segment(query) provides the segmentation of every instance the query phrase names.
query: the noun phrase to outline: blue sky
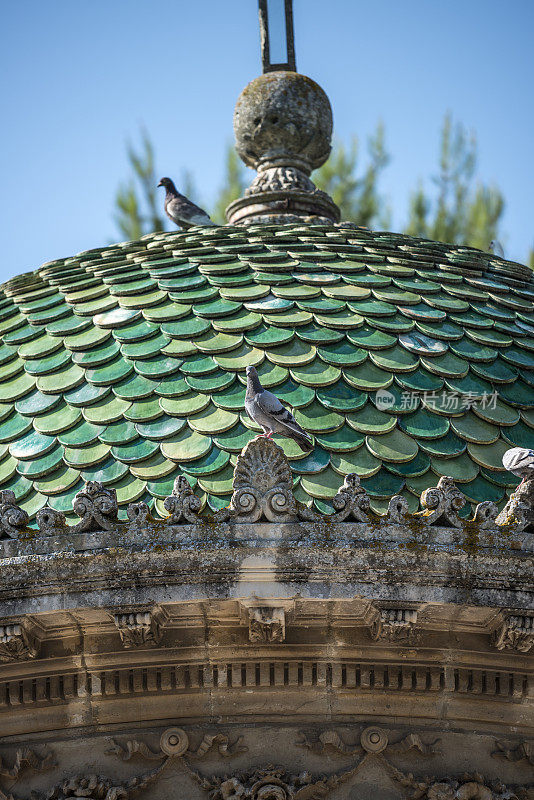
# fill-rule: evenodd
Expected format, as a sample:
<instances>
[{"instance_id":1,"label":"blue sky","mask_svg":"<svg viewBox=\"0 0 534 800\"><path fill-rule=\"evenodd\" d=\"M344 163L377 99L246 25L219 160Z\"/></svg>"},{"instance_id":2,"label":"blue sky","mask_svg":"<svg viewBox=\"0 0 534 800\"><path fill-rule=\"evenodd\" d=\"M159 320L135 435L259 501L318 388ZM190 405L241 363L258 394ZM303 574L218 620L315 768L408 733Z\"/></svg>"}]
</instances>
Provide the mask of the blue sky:
<instances>
[{"instance_id":1,"label":"blue sky","mask_svg":"<svg viewBox=\"0 0 534 800\"><path fill-rule=\"evenodd\" d=\"M159 173L178 177L185 167L193 173L201 201L209 207L223 179L224 150L231 138L234 101L245 84L261 72L256 0L93 0L89 2L20 0L3 4L0 40L2 124L0 130L2 188L0 202L3 236L0 280L36 267L46 261L120 239L113 222L113 202L118 182L129 176L124 144L144 123L154 141ZM402 0L330 0L294 0L297 69L318 81L329 95L334 111L335 136L346 141L356 133L363 143L382 119L392 159L380 187L393 209L393 229L400 229L406 221L409 194L420 177L428 183L436 170L440 129L447 110L478 137L478 178L499 185L507 201L501 238L508 258L524 261L534 242L534 217L532 191L534 183L533 130L534 125L532 32L534 28L534 4L529 0Z\"/></svg>"}]
</instances>

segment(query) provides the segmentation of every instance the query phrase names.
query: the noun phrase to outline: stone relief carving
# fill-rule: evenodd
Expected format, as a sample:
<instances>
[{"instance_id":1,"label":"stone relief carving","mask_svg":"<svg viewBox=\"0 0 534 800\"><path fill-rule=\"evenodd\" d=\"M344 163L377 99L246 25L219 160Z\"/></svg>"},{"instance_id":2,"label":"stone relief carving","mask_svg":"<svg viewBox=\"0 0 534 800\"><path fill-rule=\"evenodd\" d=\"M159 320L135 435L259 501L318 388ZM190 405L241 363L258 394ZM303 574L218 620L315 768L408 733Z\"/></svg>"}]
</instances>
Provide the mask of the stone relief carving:
<instances>
[{"instance_id":1,"label":"stone relief carving","mask_svg":"<svg viewBox=\"0 0 534 800\"><path fill-rule=\"evenodd\" d=\"M392 776L404 788L413 790L410 796L410 800L506 800L531 800L533 787L509 787L498 781L489 781L479 773L466 773L458 778L441 778L425 776L421 779L416 778L411 774L405 774L391 765Z\"/></svg>"},{"instance_id":2,"label":"stone relief carving","mask_svg":"<svg viewBox=\"0 0 534 800\"><path fill-rule=\"evenodd\" d=\"M248 772L243 772L229 776L205 778L192 772L198 784L204 791L209 793L210 800L287 800L319 800L323 798L342 783L348 780L354 773L356 768L340 773L328 776L324 775L313 777L308 771L304 771L297 775L291 774L283 768L269 767Z\"/></svg>"},{"instance_id":3,"label":"stone relief carving","mask_svg":"<svg viewBox=\"0 0 534 800\"><path fill-rule=\"evenodd\" d=\"M498 524L507 525L513 525L516 531L524 531L528 530L532 532L534 529L534 480L530 479L522 482L512 494L508 502L496 519Z\"/></svg>"},{"instance_id":4,"label":"stone relief carving","mask_svg":"<svg viewBox=\"0 0 534 800\"><path fill-rule=\"evenodd\" d=\"M493 645L499 650L507 649L525 653L530 651L534 644L534 616L518 615L509 615L500 628L495 631L492 638Z\"/></svg>"},{"instance_id":5,"label":"stone relief carving","mask_svg":"<svg viewBox=\"0 0 534 800\"><path fill-rule=\"evenodd\" d=\"M534 741L525 741L520 743L514 747L510 747L503 742L496 739L495 744L497 749L491 755L496 758L501 757L514 762L518 762L524 759L530 764L534 765Z\"/></svg>"},{"instance_id":6,"label":"stone relief carving","mask_svg":"<svg viewBox=\"0 0 534 800\"><path fill-rule=\"evenodd\" d=\"M465 496L457 489L452 478L444 476L440 478L436 488L429 488L422 492L421 499L421 504L425 510L421 514L425 519L427 523L436 523L441 522L458 528L462 527L462 521L459 517L457 512L466 504Z\"/></svg>"},{"instance_id":7,"label":"stone relief carving","mask_svg":"<svg viewBox=\"0 0 534 800\"><path fill-rule=\"evenodd\" d=\"M179 476L174 483L172 494L164 500L164 508L169 512L170 516L167 521L168 524L177 524L185 522L192 523L198 521L198 517L201 507L201 501L193 492L187 480L184 476Z\"/></svg>"},{"instance_id":8,"label":"stone relief carving","mask_svg":"<svg viewBox=\"0 0 534 800\"><path fill-rule=\"evenodd\" d=\"M161 632L157 617L153 611L149 610L114 613L113 617L120 634L121 640L125 649L132 649L144 646L155 646L159 644L161 637Z\"/></svg>"},{"instance_id":9,"label":"stone relief carving","mask_svg":"<svg viewBox=\"0 0 534 800\"><path fill-rule=\"evenodd\" d=\"M36 658L38 651L38 643L25 629L23 625L18 623L0 625L0 663Z\"/></svg>"},{"instance_id":10,"label":"stone relief carving","mask_svg":"<svg viewBox=\"0 0 534 800\"><path fill-rule=\"evenodd\" d=\"M377 754L386 751L392 753L404 753L414 749L423 755L435 755L434 747L440 739L434 739L431 743L425 744L417 733L409 733L396 742L389 742L389 733L381 728L373 726L365 728L361 733L359 744L347 745L335 730L308 733L301 730L299 739L296 744L320 755L332 752L344 755L361 755L365 753L373 753Z\"/></svg>"},{"instance_id":11,"label":"stone relief carving","mask_svg":"<svg viewBox=\"0 0 534 800\"><path fill-rule=\"evenodd\" d=\"M280 167L272 167L263 171L256 176L250 186L245 191L245 196L266 192L287 191L300 191L313 192L318 191L314 184L306 174L297 168L289 166L284 166Z\"/></svg>"},{"instance_id":12,"label":"stone relief carving","mask_svg":"<svg viewBox=\"0 0 534 800\"><path fill-rule=\"evenodd\" d=\"M16 538L26 531L29 521L29 517L27 513L17 506L14 492L9 490L2 490L0 493L0 531L8 536L12 538Z\"/></svg>"},{"instance_id":13,"label":"stone relief carving","mask_svg":"<svg viewBox=\"0 0 534 800\"><path fill-rule=\"evenodd\" d=\"M70 529L71 533L82 531L101 530L111 530L117 521L118 507L115 489L109 489L101 483L94 481L90 481L85 484L85 488L75 496L73 507L74 511L82 520Z\"/></svg>"},{"instance_id":14,"label":"stone relief carving","mask_svg":"<svg viewBox=\"0 0 534 800\"><path fill-rule=\"evenodd\" d=\"M271 607L251 607L249 610L249 641L254 642L279 643L285 641L285 612L283 608Z\"/></svg>"},{"instance_id":15,"label":"stone relief carving","mask_svg":"<svg viewBox=\"0 0 534 800\"><path fill-rule=\"evenodd\" d=\"M122 744L114 739L114 746L109 752L114 753L119 756L122 760L127 761L137 754L151 760L157 760L169 757L180 757L185 756L197 759L203 758L213 748L222 758L229 758L248 751L247 747L243 745L243 738L239 737L231 744L228 735L221 733L204 735L196 747L192 747L188 734L182 728L172 727L163 731L160 738L159 751L154 751L144 742L137 740L129 740Z\"/></svg>"},{"instance_id":16,"label":"stone relief carving","mask_svg":"<svg viewBox=\"0 0 534 800\"><path fill-rule=\"evenodd\" d=\"M347 475L332 501L333 513L325 515L298 502L293 495L293 480L290 465L281 448L268 438L258 437L246 445L238 457L234 473L233 494L228 507L201 517L202 501L192 490L186 477L180 475L175 481L172 493L163 501L169 516L164 519L154 518L145 502L130 504L127 510L129 522L119 522L116 493L97 482L88 482L75 498L72 509L81 519L75 526L67 526L64 513L45 507L37 515L39 531L46 536L102 531L132 532L158 526L158 531L183 524L278 522L354 522L374 525L393 524L409 529L413 536L413 525L452 527L455 531L463 529L498 532L500 527L509 532L522 532L528 528L534 494L534 481L527 482L515 492L509 504L511 511L497 515L496 507L489 501L479 504L472 519L466 521L457 514L467 501L449 476L440 478L437 487L425 490L420 497L424 510L413 515L409 513L406 501L401 495L391 498L386 514L380 515L370 510L370 500L357 475L353 473ZM12 538L30 536L34 533L28 526L28 514L17 506L12 491L0 492L0 534ZM526 532L517 547L533 547L532 535Z\"/></svg>"},{"instance_id":17,"label":"stone relief carving","mask_svg":"<svg viewBox=\"0 0 534 800\"><path fill-rule=\"evenodd\" d=\"M417 622L417 610L412 608L399 607L397 608L385 608L379 609L378 614L371 627L371 636L374 641L389 641L414 640L416 635L415 627Z\"/></svg>"},{"instance_id":18,"label":"stone relief carving","mask_svg":"<svg viewBox=\"0 0 534 800\"><path fill-rule=\"evenodd\" d=\"M296 502L292 494L293 482L290 466L281 449L271 440L261 436L246 445L238 458L234 472L233 493L230 505L230 512L235 522L255 522L263 518L272 522L288 522L296 519Z\"/></svg>"},{"instance_id":19,"label":"stone relief carving","mask_svg":"<svg viewBox=\"0 0 534 800\"><path fill-rule=\"evenodd\" d=\"M17 779L23 774L26 769L32 770L37 772L44 771L56 766L53 752L47 748L43 756L38 755L35 751L29 748L19 748L16 752L11 767L7 766L4 757L0 755L0 777L13 779ZM6 795L0 787L0 800L14 800L13 795Z\"/></svg>"}]
</instances>

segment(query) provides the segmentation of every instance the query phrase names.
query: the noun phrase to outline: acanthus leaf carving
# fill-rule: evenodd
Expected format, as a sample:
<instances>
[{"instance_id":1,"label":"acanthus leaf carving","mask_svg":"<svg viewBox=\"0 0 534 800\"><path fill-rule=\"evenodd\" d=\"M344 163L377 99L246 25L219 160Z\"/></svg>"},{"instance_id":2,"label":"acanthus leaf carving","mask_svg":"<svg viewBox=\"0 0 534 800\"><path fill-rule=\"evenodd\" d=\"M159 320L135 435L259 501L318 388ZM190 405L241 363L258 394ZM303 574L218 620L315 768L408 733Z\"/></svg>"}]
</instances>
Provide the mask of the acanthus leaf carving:
<instances>
[{"instance_id":1,"label":"acanthus leaf carving","mask_svg":"<svg viewBox=\"0 0 534 800\"><path fill-rule=\"evenodd\" d=\"M164 500L164 507L169 512L169 516L165 522L169 525L173 525L183 523L194 523L199 521L199 514L201 510L201 501L199 497L195 495L186 477L181 475L176 478L174 484L172 494Z\"/></svg>"},{"instance_id":2,"label":"acanthus leaf carving","mask_svg":"<svg viewBox=\"0 0 534 800\"><path fill-rule=\"evenodd\" d=\"M285 641L285 612L284 608L278 607L272 607L261 606L257 607L250 607L248 611L249 615L249 639L251 642L278 643Z\"/></svg>"},{"instance_id":3,"label":"acanthus leaf carving","mask_svg":"<svg viewBox=\"0 0 534 800\"><path fill-rule=\"evenodd\" d=\"M492 642L495 647L499 650L515 650L519 652L525 653L530 651L534 644L534 616L529 615L511 614L506 619L500 627L493 633Z\"/></svg>"},{"instance_id":4,"label":"acanthus leaf carving","mask_svg":"<svg viewBox=\"0 0 534 800\"><path fill-rule=\"evenodd\" d=\"M414 640L416 633L417 614L417 609L405 607L395 607L391 608L380 608L376 617L371 626L371 638L375 641L387 641Z\"/></svg>"},{"instance_id":5,"label":"acanthus leaf carving","mask_svg":"<svg viewBox=\"0 0 534 800\"><path fill-rule=\"evenodd\" d=\"M117 525L118 513L118 504L115 490L105 487L102 483L95 481L88 481L83 489L74 497L73 510L82 519L78 524L69 529L69 533L73 533L113 529Z\"/></svg>"},{"instance_id":6,"label":"acanthus leaf carving","mask_svg":"<svg viewBox=\"0 0 534 800\"><path fill-rule=\"evenodd\" d=\"M118 629L121 640L125 649L133 649L145 646L152 647L157 646L161 639L161 630L157 614L151 609L145 609L143 610L137 610L121 612L117 612L113 614L115 623Z\"/></svg>"},{"instance_id":7,"label":"acanthus leaf carving","mask_svg":"<svg viewBox=\"0 0 534 800\"><path fill-rule=\"evenodd\" d=\"M2 490L0 493L0 533L5 534L11 538L17 538L28 531L29 517L27 513L17 505L14 492L10 490Z\"/></svg>"},{"instance_id":8,"label":"acanthus leaf carving","mask_svg":"<svg viewBox=\"0 0 534 800\"><path fill-rule=\"evenodd\" d=\"M0 663L5 662L12 662L36 658L38 651L38 642L30 635L22 624L14 622L0 625Z\"/></svg>"}]
</instances>

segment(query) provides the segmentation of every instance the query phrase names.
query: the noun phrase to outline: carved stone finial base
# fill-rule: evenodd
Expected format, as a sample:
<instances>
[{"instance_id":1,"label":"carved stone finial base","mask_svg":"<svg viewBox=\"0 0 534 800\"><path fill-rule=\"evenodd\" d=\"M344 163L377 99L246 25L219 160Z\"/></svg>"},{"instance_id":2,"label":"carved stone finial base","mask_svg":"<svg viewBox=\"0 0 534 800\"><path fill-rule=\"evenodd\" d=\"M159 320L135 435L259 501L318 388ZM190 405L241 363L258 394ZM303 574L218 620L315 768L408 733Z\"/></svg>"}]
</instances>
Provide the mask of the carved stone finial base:
<instances>
[{"instance_id":1,"label":"carved stone finial base","mask_svg":"<svg viewBox=\"0 0 534 800\"><path fill-rule=\"evenodd\" d=\"M251 82L243 91L237 101L234 116L234 128L237 152L246 165L255 168L258 174L242 198L235 201L227 208L226 214L229 224L306 222L312 224L328 224L340 222L339 208L327 194L317 189L309 177L311 171L324 163L330 154L332 129L332 110L328 99L321 87L308 77L289 70L281 70L262 75Z\"/></svg>"}]
</instances>

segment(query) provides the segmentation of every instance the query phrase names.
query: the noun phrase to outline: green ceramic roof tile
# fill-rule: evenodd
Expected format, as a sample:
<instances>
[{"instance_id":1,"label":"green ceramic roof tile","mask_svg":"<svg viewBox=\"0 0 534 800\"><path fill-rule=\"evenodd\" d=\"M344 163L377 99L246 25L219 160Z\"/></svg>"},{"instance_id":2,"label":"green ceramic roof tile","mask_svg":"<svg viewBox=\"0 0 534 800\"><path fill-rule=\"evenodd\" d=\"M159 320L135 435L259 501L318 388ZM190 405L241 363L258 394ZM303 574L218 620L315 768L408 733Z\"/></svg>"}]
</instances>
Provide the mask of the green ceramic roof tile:
<instances>
[{"instance_id":1,"label":"green ceramic roof tile","mask_svg":"<svg viewBox=\"0 0 534 800\"><path fill-rule=\"evenodd\" d=\"M512 427L504 427L501 432L503 439L507 441L510 445L530 448L534 448L534 429L525 424L522 420Z\"/></svg>"},{"instance_id":2,"label":"green ceramic roof tile","mask_svg":"<svg viewBox=\"0 0 534 800\"><path fill-rule=\"evenodd\" d=\"M417 440L422 439L433 439L440 438L446 435L449 429L449 420L424 408L421 408L413 413L402 416L399 420L399 427L410 436Z\"/></svg>"},{"instance_id":3,"label":"green ceramic roof tile","mask_svg":"<svg viewBox=\"0 0 534 800\"><path fill-rule=\"evenodd\" d=\"M162 454L171 461L178 463L198 460L207 454L212 446L211 438L186 428L178 434L162 442L160 446Z\"/></svg>"},{"instance_id":4,"label":"green ceramic roof tile","mask_svg":"<svg viewBox=\"0 0 534 800\"><path fill-rule=\"evenodd\" d=\"M416 441L398 428L395 428L389 432L381 435L377 435L371 434L366 437L366 444L371 454L383 461L398 463L409 461L417 455L418 451L418 445Z\"/></svg>"},{"instance_id":5,"label":"green ceramic roof tile","mask_svg":"<svg viewBox=\"0 0 534 800\"><path fill-rule=\"evenodd\" d=\"M295 409L294 413L297 421L304 429L314 433L332 431L342 427L345 418L342 415L327 409L322 405L315 401L310 404L300 409Z\"/></svg>"},{"instance_id":6,"label":"green ceramic roof tile","mask_svg":"<svg viewBox=\"0 0 534 800\"><path fill-rule=\"evenodd\" d=\"M116 357L120 352L120 346L118 342L109 340L101 345L94 347L87 351L77 351L72 354L72 359L74 363L85 368L97 367L108 363Z\"/></svg>"},{"instance_id":7,"label":"green ceramic roof tile","mask_svg":"<svg viewBox=\"0 0 534 800\"><path fill-rule=\"evenodd\" d=\"M101 248L43 266L21 284L10 280L5 301L0 293L0 453L0 489L13 485L33 515L45 501L72 516L72 499L84 480L100 480L120 490L121 516L132 498L157 499L159 511L183 465L211 509L227 504L231 485L231 462L257 431L244 412L245 366L256 363L264 386L276 392L315 436L315 451L304 455L293 441L277 438L300 480L297 491L300 501L326 509L344 474L355 471L365 480L374 507L385 510L388 497L401 490L413 507L421 490L436 484L439 474L453 474L462 483L471 504L487 498L501 503L504 490L518 483L499 463L503 447L534 445L534 281L528 270L468 248L423 241L398 234L303 225L228 227L146 235L139 241ZM442 391L457 399L457 407L443 406Z\"/></svg>"},{"instance_id":8,"label":"green ceramic roof tile","mask_svg":"<svg viewBox=\"0 0 534 800\"><path fill-rule=\"evenodd\" d=\"M386 388L393 382L393 375L386 371L376 366L369 360L357 367L344 369L343 374L346 382L357 389L365 391L371 391Z\"/></svg>"},{"instance_id":9,"label":"green ceramic roof tile","mask_svg":"<svg viewBox=\"0 0 534 800\"><path fill-rule=\"evenodd\" d=\"M63 465L64 453L64 448L60 444L44 455L39 457L35 457L28 461L18 460L17 467L17 472L29 479L41 479L45 476L53 472L59 467Z\"/></svg>"},{"instance_id":10,"label":"green ceramic roof tile","mask_svg":"<svg viewBox=\"0 0 534 800\"><path fill-rule=\"evenodd\" d=\"M35 417L33 423L34 429L38 432L49 435L56 435L73 428L82 418L82 413L80 409L62 402L59 406L55 407L50 411Z\"/></svg>"},{"instance_id":11,"label":"green ceramic roof tile","mask_svg":"<svg viewBox=\"0 0 534 800\"><path fill-rule=\"evenodd\" d=\"M468 453L472 460L481 466L491 470L502 471L502 457L510 445L502 438L489 445L468 443L467 448Z\"/></svg>"},{"instance_id":12,"label":"green ceramic roof tile","mask_svg":"<svg viewBox=\"0 0 534 800\"><path fill-rule=\"evenodd\" d=\"M478 475L479 469L478 464L473 461L469 453L465 452L460 455L450 458L445 458L433 457L431 460L432 470L439 476L451 476L455 481L462 482L467 482L472 480Z\"/></svg>"},{"instance_id":13,"label":"green ceramic roof tile","mask_svg":"<svg viewBox=\"0 0 534 800\"><path fill-rule=\"evenodd\" d=\"M343 451L332 453L330 463L333 470L340 475L344 476L350 473L354 472L361 478L369 477L377 473L381 468L382 464L381 460L369 452L364 444L359 450L349 452Z\"/></svg>"},{"instance_id":14,"label":"green ceramic roof tile","mask_svg":"<svg viewBox=\"0 0 534 800\"><path fill-rule=\"evenodd\" d=\"M106 459L110 451L110 446L99 442L83 447L65 447L64 454L64 460L67 465L77 469L87 469L95 466Z\"/></svg>"},{"instance_id":15,"label":"green ceramic roof tile","mask_svg":"<svg viewBox=\"0 0 534 800\"><path fill-rule=\"evenodd\" d=\"M360 433L369 434L375 434L386 433L394 429L396 425L396 417L390 414L384 413L376 408L372 403L368 402L367 404L357 411L345 414L346 420L350 426Z\"/></svg>"},{"instance_id":16,"label":"green ceramic roof tile","mask_svg":"<svg viewBox=\"0 0 534 800\"><path fill-rule=\"evenodd\" d=\"M347 384L344 380L340 380L325 387L317 388L316 392L316 396L319 401L325 408L343 413L356 411L366 403L368 395L364 392L360 392Z\"/></svg>"}]
</instances>

